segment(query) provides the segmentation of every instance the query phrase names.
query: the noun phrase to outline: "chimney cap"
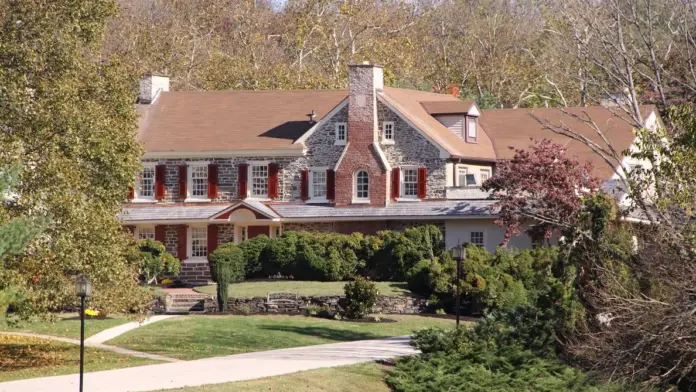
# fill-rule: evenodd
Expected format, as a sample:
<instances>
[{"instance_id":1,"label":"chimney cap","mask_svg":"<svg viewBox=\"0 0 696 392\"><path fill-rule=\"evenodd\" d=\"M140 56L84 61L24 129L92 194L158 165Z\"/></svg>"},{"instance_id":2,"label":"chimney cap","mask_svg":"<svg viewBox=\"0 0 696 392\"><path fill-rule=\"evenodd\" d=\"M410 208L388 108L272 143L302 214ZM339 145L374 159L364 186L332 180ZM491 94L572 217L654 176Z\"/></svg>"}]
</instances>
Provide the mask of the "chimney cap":
<instances>
[{"instance_id":1,"label":"chimney cap","mask_svg":"<svg viewBox=\"0 0 696 392\"><path fill-rule=\"evenodd\" d=\"M374 64L368 61L363 61L362 63L358 63L350 64L349 67L366 68L383 68L383 66L382 65Z\"/></svg>"}]
</instances>

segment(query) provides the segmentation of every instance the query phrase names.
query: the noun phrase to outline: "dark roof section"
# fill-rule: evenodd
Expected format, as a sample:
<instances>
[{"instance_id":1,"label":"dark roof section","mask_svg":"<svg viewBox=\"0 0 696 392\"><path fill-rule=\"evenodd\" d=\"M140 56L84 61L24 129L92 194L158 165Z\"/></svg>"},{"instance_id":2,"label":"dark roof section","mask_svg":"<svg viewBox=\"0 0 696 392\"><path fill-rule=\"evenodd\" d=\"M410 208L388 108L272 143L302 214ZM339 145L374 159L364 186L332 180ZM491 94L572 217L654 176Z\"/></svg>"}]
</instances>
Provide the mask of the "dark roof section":
<instances>
[{"instance_id":1,"label":"dark roof section","mask_svg":"<svg viewBox=\"0 0 696 392\"><path fill-rule=\"evenodd\" d=\"M431 115L452 114L463 114L468 112L474 104L474 101L468 100L464 101L460 100L454 101L429 101L421 102L421 104L427 113Z\"/></svg>"},{"instance_id":2,"label":"dark roof section","mask_svg":"<svg viewBox=\"0 0 696 392\"><path fill-rule=\"evenodd\" d=\"M328 204L309 205L303 204L271 204L270 207L283 217L288 219L317 218L363 218L372 220L408 217L440 217L438 218L473 216L490 216L494 213L488 208L496 201L492 200L481 200L459 201L441 200L443 201L429 201L391 204L385 207L338 208Z\"/></svg>"},{"instance_id":3,"label":"dark roof section","mask_svg":"<svg viewBox=\"0 0 696 392\"><path fill-rule=\"evenodd\" d=\"M147 152L195 152L261 150L302 150L303 146L293 142L313 126L307 115L314 109L316 122L327 114L347 96L347 90L293 90L289 91L243 91L163 92L152 105L139 105L138 110L141 115L138 139L144 143Z\"/></svg>"}]
</instances>

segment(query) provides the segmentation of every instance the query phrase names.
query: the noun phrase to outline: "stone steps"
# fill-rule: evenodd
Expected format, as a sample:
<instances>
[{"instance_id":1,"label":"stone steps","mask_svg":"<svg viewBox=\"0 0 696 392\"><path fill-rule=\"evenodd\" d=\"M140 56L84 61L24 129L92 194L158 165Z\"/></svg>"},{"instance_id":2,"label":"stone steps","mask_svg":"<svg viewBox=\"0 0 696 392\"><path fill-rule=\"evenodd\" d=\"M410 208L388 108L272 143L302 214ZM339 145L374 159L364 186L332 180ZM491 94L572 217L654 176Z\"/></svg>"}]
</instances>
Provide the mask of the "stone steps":
<instances>
[{"instance_id":1,"label":"stone steps","mask_svg":"<svg viewBox=\"0 0 696 392\"><path fill-rule=\"evenodd\" d=\"M168 294L165 303L165 314L182 314L203 313L205 312L206 300L208 300L212 297L204 294Z\"/></svg>"}]
</instances>

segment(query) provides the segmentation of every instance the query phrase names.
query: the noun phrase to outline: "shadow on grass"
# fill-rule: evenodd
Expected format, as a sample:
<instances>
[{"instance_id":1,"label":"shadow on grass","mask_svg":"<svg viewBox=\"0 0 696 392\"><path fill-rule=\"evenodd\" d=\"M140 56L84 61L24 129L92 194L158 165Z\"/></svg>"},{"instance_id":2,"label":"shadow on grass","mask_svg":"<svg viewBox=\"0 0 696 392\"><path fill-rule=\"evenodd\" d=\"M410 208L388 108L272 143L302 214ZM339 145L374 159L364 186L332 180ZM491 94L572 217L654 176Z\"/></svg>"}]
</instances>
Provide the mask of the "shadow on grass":
<instances>
[{"instance_id":1,"label":"shadow on grass","mask_svg":"<svg viewBox=\"0 0 696 392\"><path fill-rule=\"evenodd\" d=\"M0 345L0 368L4 371L17 371L27 369L60 365L70 365L77 364L80 362L74 357L76 352L74 348L68 346L48 345L17 343L10 343Z\"/></svg>"},{"instance_id":2,"label":"shadow on grass","mask_svg":"<svg viewBox=\"0 0 696 392\"><path fill-rule=\"evenodd\" d=\"M408 289L408 285L409 284L401 282L403 283L391 283L390 282L389 287L393 289L396 294L400 296L415 298L421 298L421 296L415 293L411 292L409 288Z\"/></svg>"},{"instance_id":3,"label":"shadow on grass","mask_svg":"<svg viewBox=\"0 0 696 392\"><path fill-rule=\"evenodd\" d=\"M261 329L272 331L278 331L321 338L334 341L350 341L376 339L384 337L370 333L352 331L335 329L325 327L303 326L289 326L279 325L277 326L260 326Z\"/></svg>"}]
</instances>

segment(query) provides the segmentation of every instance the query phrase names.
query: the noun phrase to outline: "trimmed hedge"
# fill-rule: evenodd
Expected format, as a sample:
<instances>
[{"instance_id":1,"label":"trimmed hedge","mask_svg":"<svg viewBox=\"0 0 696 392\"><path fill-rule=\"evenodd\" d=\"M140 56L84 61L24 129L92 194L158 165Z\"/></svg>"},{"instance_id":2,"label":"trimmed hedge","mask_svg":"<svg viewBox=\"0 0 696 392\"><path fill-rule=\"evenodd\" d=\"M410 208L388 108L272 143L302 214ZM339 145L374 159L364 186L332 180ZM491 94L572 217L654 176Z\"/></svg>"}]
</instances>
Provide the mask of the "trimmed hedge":
<instances>
[{"instance_id":1,"label":"trimmed hedge","mask_svg":"<svg viewBox=\"0 0 696 392\"><path fill-rule=\"evenodd\" d=\"M219 310L224 312L227 308L228 294L228 283L245 279L244 278L246 262L242 249L233 243L227 243L217 248L209 257L211 277L217 284L217 297Z\"/></svg>"}]
</instances>

